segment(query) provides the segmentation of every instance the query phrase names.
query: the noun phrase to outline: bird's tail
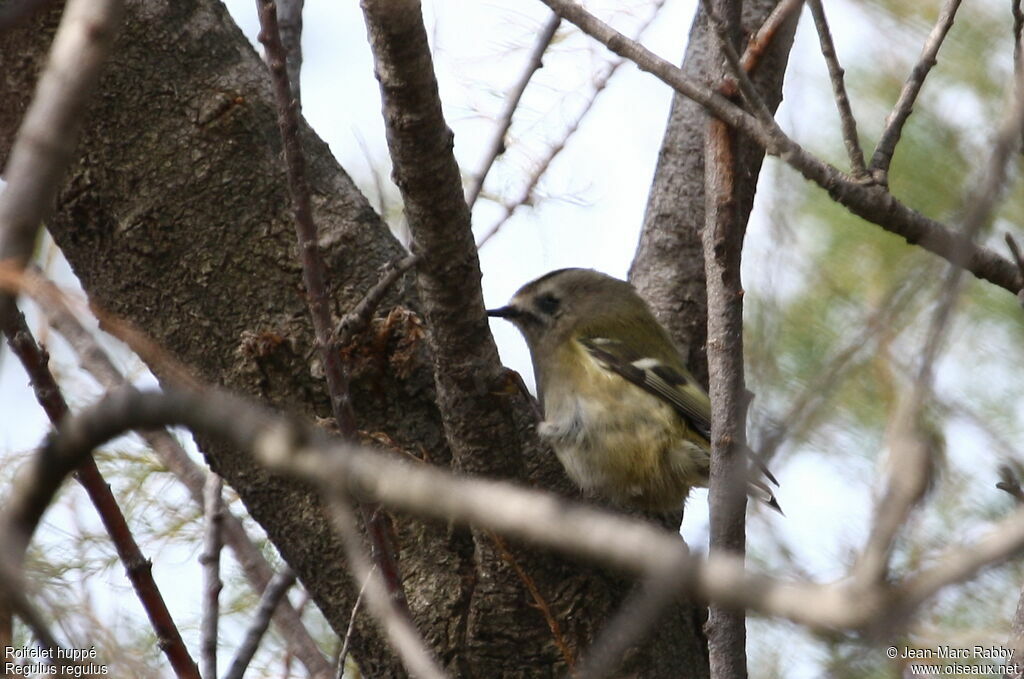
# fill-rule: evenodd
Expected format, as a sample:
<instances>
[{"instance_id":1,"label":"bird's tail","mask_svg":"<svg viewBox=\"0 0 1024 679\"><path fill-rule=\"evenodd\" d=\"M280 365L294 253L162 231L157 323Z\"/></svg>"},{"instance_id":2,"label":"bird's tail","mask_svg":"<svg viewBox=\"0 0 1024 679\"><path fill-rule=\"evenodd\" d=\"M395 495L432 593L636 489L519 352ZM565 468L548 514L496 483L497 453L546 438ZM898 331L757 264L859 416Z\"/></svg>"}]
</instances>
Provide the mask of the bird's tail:
<instances>
[{"instance_id":1,"label":"bird's tail","mask_svg":"<svg viewBox=\"0 0 1024 679\"><path fill-rule=\"evenodd\" d=\"M747 483L747 492L748 496L762 502L783 516L785 515L780 506L770 486L759 479L750 478Z\"/></svg>"},{"instance_id":2,"label":"bird's tail","mask_svg":"<svg viewBox=\"0 0 1024 679\"><path fill-rule=\"evenodd\" d=\"M779 482L767 466L759 453L747 447L746 451L750 462L748 470L747 491L748 496L764 503L779 513L784 516L782 509L774 495L772 486L779 488Z\"/></svg>"}]
</instances>

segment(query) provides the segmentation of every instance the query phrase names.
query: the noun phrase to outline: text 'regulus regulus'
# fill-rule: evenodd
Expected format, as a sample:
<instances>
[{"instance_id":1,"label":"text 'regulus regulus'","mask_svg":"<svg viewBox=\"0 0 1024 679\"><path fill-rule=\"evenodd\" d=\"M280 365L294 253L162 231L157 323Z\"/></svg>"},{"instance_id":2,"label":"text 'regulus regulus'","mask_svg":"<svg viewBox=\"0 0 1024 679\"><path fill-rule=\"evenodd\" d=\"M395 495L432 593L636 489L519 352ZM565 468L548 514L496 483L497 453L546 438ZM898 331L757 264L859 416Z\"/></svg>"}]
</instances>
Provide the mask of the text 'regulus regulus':
<instances>
[{"instance_id":1,"label":"text 'regulus regulus'","mask_svg":"<svg viewBox=\"0 0 1024 679\"><path fill-rule=\"evenodd\" d=\"M688 371L672 339L631 284L592 270L571 268L553 271L521 287L505 307L489 310L487 315L511 321L521 332L529 346L544 418L537 431L552 447L571 479L586 491L598 494L622 505L656 511L679 510L692 486L707 486L709 477L711 404L708 395ZM747 483L750 494L779 509L769 487L756 479Z\"/></svg>"}]
</instances>

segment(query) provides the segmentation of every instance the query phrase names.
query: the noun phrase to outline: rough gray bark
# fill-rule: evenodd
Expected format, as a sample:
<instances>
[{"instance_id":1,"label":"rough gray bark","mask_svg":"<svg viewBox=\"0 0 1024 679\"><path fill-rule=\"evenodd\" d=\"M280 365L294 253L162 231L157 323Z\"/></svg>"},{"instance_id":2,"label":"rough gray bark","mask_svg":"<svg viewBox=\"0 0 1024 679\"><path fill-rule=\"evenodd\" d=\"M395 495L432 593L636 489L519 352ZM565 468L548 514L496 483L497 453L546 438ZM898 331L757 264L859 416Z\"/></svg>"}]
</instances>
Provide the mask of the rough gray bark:
<instances>
[{"instance_id":1,"label":"rough gray bark","mask_svg":"<svg viewBox=\"0 0 1024 679\"><path fill-rule=\"evenodd\" d=\"M130 1L123 30L86 123L77 158L59 195L50 229L96 305L139 327L204 380L231 388L303 417L326 417L330 411L319 368L306 362L313 342L304 302L271 94L263 64L218 1L183 2ZM401 571L415 622L451 673L467 677L556 677L565 673L562 655L515 569L500 550L484 549L486 537L394 516ZM452 463L435 403L435 386L410 276L397 284L372 328L345 350L352 367L352 396L359 428L440 466ZM355 593L318 498L298 484L266 474L253 460L213 441L200 441L212 468L234 487L339 633L345 634ZM353 307L377 280L379 268L403 251L315 134L304 131L314 205L337 315ZM535 581L573 654L579 654L632 586L620 577L511 544L516 564ZM0 156L5 157L56 21L56 9L1 37ZM647 646L630 655L623 675L656 679L680 676L680 667L706 677L706 658L694 607L677 607ZM352 651L368 677L405 676L373 624L359 615ZM563 473L549 453L529 452L520 460L499 461L491 467L534 485L570 492ZM509 400L521 441L530 438L533 421Z\"/></svg>"},{"instance_id":2,"label":"rough gray bark","mask_svg":"<svg viewBox=\"0 0 1024 679\"><path fill-rule=\"evenodd\" d=\"M707 116L702 107L678 93L674 99L651 191L637 252L630 270L630 279L650 302L657 317L671 332L686 356L691 371L707 387L707 373L705 352L707 308L705 277L701 233L705 218L704 163L704 132ZM771 43L752 77L770 109L774 111L781 101L783 80L797 22L795 14ZM761 148L741 136L736 157L738 216L745 222L749 215L764 154ZM707 82L714 42L703 11L699 9L691 30L682 67L687 74ZM775 0L746 0L743 4L742 26L744 39L756 30L779 2Z\"/></svg>"},{"instance_id":3,"label":"rough gray bark","mask_svg":"<svg viewBox=\"0 0 1024 679\"><path fill-rule=\"evenodd\" d=\"M304 360L311 346L269 84L258 57L219 3L135 3L129 5L123 30L84 129L78 159L62 189L49 229L68 257L94 303L141 328L206 381L222 384L302 415L327 415L330 409L319 378ZM317 498L292 482L272 478L235 451L203 445L211 466L237 490L336 627L344 630L354 593ZM361 355L362 381L356 399L363 404L361 424L366 431L387 431L401 444L422 444L434 460L445 460L445 449L430 397L431 381L416 341L414 319L409 317L382 335L381 355ZM375 280L376 268L402 252L319 140L307 134L312 173L336 303L348 306ZM0 133L4 155L60 8L3 39L5 97L0 105ZM357 632L367 670L383 676L399 669L371 625L362 624ZM387 427L388 417L377 405L400 390L405 395L400 427ZM420 540L450 542L445 530L426 529ZM452 588L438 587L439 592L458 593L458 577L451 574ZM429 609L441 611L452 602L436 600ZM347 251L360 266L342 266ZM397 380L395 370L408 372L408 380ZM405 345L407 356L393 353Z\"/></svg>"}]
</instances>

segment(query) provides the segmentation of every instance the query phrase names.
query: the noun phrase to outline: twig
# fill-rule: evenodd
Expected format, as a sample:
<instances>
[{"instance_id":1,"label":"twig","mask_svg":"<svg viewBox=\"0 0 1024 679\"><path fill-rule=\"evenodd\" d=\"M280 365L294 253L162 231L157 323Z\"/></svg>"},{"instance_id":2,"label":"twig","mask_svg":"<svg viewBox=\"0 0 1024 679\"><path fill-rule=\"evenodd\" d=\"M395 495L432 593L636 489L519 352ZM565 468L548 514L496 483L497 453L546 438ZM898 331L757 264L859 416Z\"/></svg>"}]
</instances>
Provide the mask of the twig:
<instances>
[{"instance_id":1,"label":"twig","mask_svg":"<svg viewBox=\"0 0 1024 679\"><path fill-rule=\"evenodd\" d=\"M1015 82L1007 94L1012 103L1000 124L988 163L975 185L970 188L963 199L962 233L969 242L973 242L990 219L997 202L1004 191L1008 175L1010 160L1021 145L1021 137L1024 126L1024 90ZM959 289L965 260L954 256L943 287L943 298L936 312L926 346L918 383L930 386L932 367L948 325L948 319ZM1019 257L1015 255L1019 275L1021 269Z\"/></svg>"},{"instance_id":2,"label":"twig","mask_svg":"<svg viewBox=\"0 0 1024 679\"><path fill-rule=\"evenodd\" d=\"M0 260L20 270L29 260L40 224L53 208L61 177L71 160L89 97L99 77L100 68L116 35L122 8L121 0L68 0L50 52L48 62L38 81L35 92L13 144L3 173L6 184L0 196ZM0 290L0 318L13 312L14 297Z\"/></svg>"},{"instance_id":3,"label":"twig","mask_svg":"<svg viewBox=\"0 0 1024 679\"><path fill-rule=\"evenodd\" d=\"M1019 448L991 428L991 416L979 412L964 402L953 402L940 398L940 394L932 393L931 407L944 418L961 419L983 432L1008 463L1000 466L999 471L1001 479L995 486L1015 496L1018 490L1012 486L1020 476L1019 472L1020 466L1016 461L1019 454ZM919 366L911 366L898 361L895 366L905 375L913 376L919 370Z\"/></svg>"},{"instance_id":4,"label":"twig","mask_svg":"<svg viewBox=\"0 0 1024 679\"><path fill-rule=\"evenodd\" d=\"M597 95L605 88L611 75L626 60L619 60L595 84L595 89L593 94L584 105L581 111L568 125L564 133L557 142L549 146L546 154L535 162L533 168L527 177L522 189L514 199L500 203L501 213L481 238L475 243L478 250L490 241L507 223L516 210L521 206L529 204L536 188L552 163L565 148L567 142L577 131L584 118L592 108L597 99Z\"/></svg>"},{"instance_id":5,"label":"twig","mask_svg":"<svg viewBox=\"0 0 1024 679\"><path fill-rule=\"evenodd\" d=\"M219 597L223 586L220 576L220 558L222 547L223 503L222 496L223 482L217 474L210 472L207 477L204 490L204 532L203 551L198 560L203 568L203 580L202 613L200 633L200 660L202 677L217 678L218 627L220 611Z\"/></svg>"},{"instance_id":6,"label":"twig","mask_svg":"<svg viewBox=\"0 0 1024 679\"><path fill-rule=\"evenodd\" d=\"M925 497L933 479L935 460L931 437L926 430L922 400L913 388L897 409L890 423L887 439L889 473L885 479L882 493L875 509L867 541L852 571L853 578L864 587L877 584L888 578L889 566L896 539L904 527L911 512Z\"/></svg>"},{"instance_id":7,"label":"twig","mask_svg":"<svg viewBox=\"0 0 1024 679\"><path fill-rule=\"evenodd\" d=\"M747 571L740 559L716 553L702 559L689 554L677 535L641 521L507 483L468 478L430 465L415 464L349 442L327 440L321 431L276 415L224 392L143 392L127 390L108 395L100 402L63 421L43 452L50 475L63 476L95 447L130 429L183 425L204 436L214 436L254 455L271 469L292 474L318 485L331 497L345 498L353 493L418 516L473 525L648 577L672 572L685 589L723 605L783 617L816 630L867 630L893 615L905 616L943 587L964 580L980 570L1003 561L1024 549L1024 508L997 523L982 539L946 550L930 567L900 583L853 589L842 582L828 585L796 581L781 581ZM49 484L27 484L12 498L3 518L27 504L48 504L55 488Z\"/></svg>"},{"instance_id":8,"label":"twig","mask_svg":"<svg viewBox=\"0 0 1024 679\"><path fill-rule=\"evenodd\" d=\"M621 57L606 65L605 69L594 78L590 96L567 126L557 142L549 146L544 156L536 160L518 196L509 201L500 202L501 213L481 238L476 243L477 249L481 248L495 236L505 225L518 208L530 203L537 186L554 161L565 148L568 141L575 135L582 123L597 101L600 95L607 87L612 77L628 60ZM654 10L647 20L638 28L637 36L641 36L653 22L665 0L657 0Z\"/></svg>"},{"instance_id":9,"label":"twig","mask_svg":"<svg viewBox=\"0 0 1024 679\"><path fill-rule=\"evenodd\" d=\"M536 42L527 62L525 70L506 96L505 104L498 118L498 124L483 157L480 170L469 178L465 191L467 205L472 209L479 195L488 174L498 156L505 151L506 143L506 136L511 126L513 116L518 107L527 86L536 72L543 66L543 56L550 44L562 20L557 14L553 14L538 34Z\"/></svg>"},{"instance_id":10,"label":"twig","mask_svg":"<svg viewBox=\"0 0 1024 679\"><path fill-rule=\"evenodd\" d=\"M83 459L77 470L76 476L94 504L124 566L129 579L177 676L199 678L199 672L184 643L162 596L152 576L151 563L142 553L114 496L91 456ZM21 313L15 309L15 313L0 319L0 326L12 351L20 360L31 380L37 399L51 421L55 426L69 415L70 411L58 385L48 367L48 356L35 341ZM15 536L8 557L19 564L44 506L38 509L39 516L31 515L14 516L14 522L6 526L6 535L10 538ZM30 465L46 465L45 461L36 459ZM36 468L35 473L36 478L46 470Z\"/></svg>"},{"instance_id":11,"label":"twig","mask_svg":"<svg viewBox=\"0 0 1024 679\"><path fill-rule=\"evenodd\" d=\"M759 64L761 59L774 39L776 34L787 21L792 13L798 11L803 6L804 0L782 0L776 6L757 31L750 39L740 60L742 70L749 74L753 74Z\"/></svg>"},{"instance_id":12,"label":"twig","mask_svg":"<svg viewBox=\"0 0 1024 679\"><path fill-rule=\"evenodd\" d=\"M844 82L844 70L840 65L821 0L808 0L814 22L819 38L820 48L827 65L834 93L834 97L840 117L843 139L851 165L852 174L856 181L865 181L870 179L857 133L857 126L847 94Z\"/></svg>"},{"instance_id":13,"label":"twig","mask_svg":"<svg viewBox=\"0 0 1024 679\"><path fill-rule=\"evenodd\" d=\"M1024 546L1024 509L1018 509L1008 517L999 522L985 536L969 545L950 548L935 558L931 567L911 576L903 583L901 597L898 608L910 611L944 587L964 581L980 571L1000 564L1019 553Z\"/></svg>"},{"instance_id":14,"label":"twig","mask_svg":"<svg viewBox=\"0 0 1024 679\"><path fill-rule=\"evenodd\" d=\"M358 436L347 376L338 347L333 341L331 316L324 263L319 250L316 225L313 220L310 190L306 173L306 163L299 136L299 117L285 68L286 56L280 37L274 0L258 0L261 29L259 38L265 49L278 112L278 120L284 152L308 306L329 392L332 412L341 434L353 440ZM387 527L383 520L373 520L373 511L360 505L360 513L371 539L372 554L391 593L401 607L408 608L396 556L391 549Z\"/></svg>"},{"instance_id":15,"label":"twig","mask_svg":"<svg viewBox=\"0 0 1024 679\"><path fill-rule=\"evenodd\" d=\"M961 229L968 241L973 241L989 220L996 203L1004 191L1008 176L1010 160L1022 145L1021 130L1024 126L1024 88L1016 80L1006 93L1011 102L1006 114L1000 122L989 160L980 178L963 199L963 217ZM966 257L952 260L957 269L965 266ZM1019 256L1014 257L1020 275L1021 266Z\"/></svg>"},{"instance_id":16,"label":"twig","mask_svg":"<svg viewBox=\"0 0 1024 679\"><path fill-rule=\"evenodd\" d=\"M20 565L15 563L16 552L6 540L7 535L0 535L0 596L6 599L5 604L10 606L12 612L16 614L28 628L43 647L48 649L57 657L65 657L69 655L50 630L46 619L29 600L26 594L27 588L22 576ZM14 641L10 641L5 648L10 648ZM58 676L66 677L70 674L62 673ZM9 660L5 657L5 665ZM5 669L5 676L9 674Z\"/></svg>"},{"instance_id":17,"label":"twig","mask_svg":"<svg viewBox=\"0 0 1024 679\"><path fill-rule=\"evenodd\" d=\"M746 467L745 457L747 400L743 366L741 256L746 224L739 211L735 197L737 132L723 121L710 118L705 133L705 222L702 236L708 307L707 353L710 397L715 406L711 414L711 455L709 489L710 549L713 554L727 553L742 562L745 553ZM745 615L743 611L713 601L706 624L710 672L712 679L747 679ZM727 57L717 76L723 77L727 68L737 77L749 105L758 107L760 119L767 108L739 65L735 50L740 24L740 3L729 0L706 0L705 9L718 37L719 53Z\"/></svg>"},{"instance_id":18,"label":"twig","mask_svg":"<svg viewBox=\"0 0 1024 679\"><path fill-rule=\"evenodd\" d=\"M394 649L411 675L423 679L443 679L447 676L426 646L405 610L398 606L387 590L385 583L364 553L354 516L349 507L342 498L335 498L330 504L330 513L332 521L345 549L347 564L352 576L365 592L368 610L372 613Z\"/></svg>"},{"instance_id":19,"label":"twig","mask_svg":"<svg viewBox=\"0 0 1024 679\"><path fill-rule=\"evenodd\" d=\"M340 356L332 342L332 325L324 264L319 249L304 156L299 135L300 124L296 103L292 96L286 68L286 54L279 34L276 9L274 0L258 0L261 30L258 38L265 49L278 112L278 120L287 168L288 182L293 208L295 226L309 310L330 396L332 412L342 434L352 439L357 433L355 419L351 406L348 382Z\"/></svg>"},{"instance_id":20,"label":"twig","mask_svg":"<svg viewBox=\"0 0 1024 679\"><path fill-rule=\"evenodd\" d=\"M817 372L812 380L791 403L783 415L772 419L770 430L757 447L757 452L769 462L790 433L804 429L814 413L820 409L825 400L845 374L854 358L869 347L877 334L889 327L893 319L904 310L923 284L924 279L916 277L905 284L895 288L879 306L862 322L860 332L830 360L829 364Z\"/></svg>"},{"instance_id":21,"label":"twig","mask_svg":"<svg viewBox=\"0 0 1024 679\"><path fill-rule=\"evenodd\" d=\"M681 70L599 20L576 3L569 0L541 0L551 9L620 56L630 60L641 69L650 73L661 79L685 96L706 107L712 114L755 137L759 143L778 152L777 140L772 138L754 116L742 110L724 96L686 76Z\"/></svg>"},{"instance_id":22,"label":"twig","mask_svg":"<svg viewBox=\"0 0 1024 679\"><path fill-rule=\"evenodd\" d=\"M715 0L701 0L702 6L707 17L711 28L716 38L716 43L728 67L728 73L723 73L722 78L729 74L735 79L744 100L757 118L764 123L770 124L773 119L773 115L761 96L746 70L741 66L741 59L731 37L730 27L715 10L712 4ZM726 87L719 90L724 94L731 97L736 90Z\"/></svg>"},{"instance_id":23,"label":"twig","mask_svg":"<svg viewBox=\"0 0 1024 679\"><path fill-rule=\"evenodd\" d=\"M927 39L917 63L912 70L900 93L899 97L892 111L887 118L885 126L872 157L869 169L875 181L884 186L888 185L888 172L895 148L900 138L904 124L909 117L917 97L931 68L937 63L936 56L952 24L962 0L947 0L940 13L936 23Z\"/></svg>"},{"instance_id":24,"label":"twig","mask_svg":"<svg viewBox=\"0 0 1024 679\"><path fill-rule=\"evenodd\" d=\"M1023 286L1014 264L992 251L971 242L942 223L927 217L907 207L881 186L858 183L836 168L813 156L775 125L770 126L740 109L719 94L687 77L679 68L659 57L597 19L571 0L542 0L547 6L616 53L633 61L640 69L651 73L719 118L741 131L771 154L779 157L809 180L826 189L832 198L855 214L947 260L960 262L976 276L1015 293Z\"/></svg>"},{"instance_id":25,"label":"twig","mask_svg":"<svg viewBox=\"0 0 1024 679\"><path fill-rule=\"evenodd\" d=\"M357 305L343 317L334 330L337 345L343 347L349 344L353 338L365 329L375 311L389 290L402 275L415 266L419 259L419 255L411 254L399 260L390 263L385 269L377 283L367 292Z\"/></svg>"},{"instance_id":26,"label":"twig","mask_svg":"<svg viewBox=\"0 0 1024 679\"><path fill-rule=\"evenodd\" d=\"M927 332L919 369L911 389L908 403L896 422L897 434L890 452L904 471L896 478L892 478L876 510L868 541L855 569L855 576L863 583L882 579L886 576L893 543L906 518L927 487L930 460L929 449L921 430L924 409L933 389L934 366L949 334L954 307L962 287L963 269L955 258L948 269L939 292L940 297ZM989 160L977 182L965 194L963 200L963 234L970 242L974 241L987 222L1006 183L1009 161L1021 143L1024 120L1024 91L1014 82L1008 93L1013 103L1000 124Z\"/></svg>"},{"instance_id":27,"label":"twig","mask_svg":"<svg viewBox=\"0 0 1024 679\"><path fill-rule=\"evenodd\" d=\"M222 679L241 679L255 654L263 637L269 626L272 617L281 602L285 600L287 592L295 583L296 577L293 571L285 567L272 579L263 592L255 615L225 674Z\"/></svg>"},{"instance_id":28,"label":"twig","mask_svg":"<svg viewBox=\"0 0 1024 679\"><path fill-rule=\"evenodd\" d=\"M129 386L129 382L120 372L104 349L96 342L91 332L81 324L70 307L67 299L58 287L31 268L20 278L23 291L35 300L51 325L62 335L76 353L83 368L95 377L105 390L112 391ZM185 486L196 505L202 508L207 472L194 462L171 434L165 430L145 430L138 433L157 455L161 462ZM328 679L330 667L293 607L285 600L274 613L281 636L315 679ZM274 573L263 555L253 543L239 519L225 509L223 521L223 536L255 591L264 592Z\"/></svg>"},{"instance_id":29,"label":"twig","mask_svg":"<svg viewBox=\"0 0 1024 679\"><path fill-rule=\"evenodd\" d=\"M571 676L577 676L575 668L576 662L573 654L566 641L559 624L533 578L520 565L501 537L492 531L487 531L495 545L499 555L515 572L528 591L536 607L540 611L552 634L553 641L559 650ZM591 676L585 674L580 676Z\"/></svg>"},{"instance_id":30,"label":"twig","mask_svg":"<svg viewBox=\"0 0 1024 679\"><path fill-rule=\"evenodd\" d=\"M151 337L128 321L108 312L93 301L89 306L92 314L99 322L100 329L126 344L150 369L159 374L165 382L181 388L200 389L204 387L202 381L194 375L192 370L169 352Z\"/></svg>"},{"instance_id":31,"label":"twig","mask_svg":"<svg viewBox=\"0 0 1024 679\"><path fill-rule=\"evenodd\" d=\"M363 599L368 581L367 577L360 588L359 593L353 606L343 643L339 652L336 679L344 679L345 671L345 667L355 626L355 621ZM376 567L377 566L371 566L371 574Z\"/></svg>"}]
</instances>

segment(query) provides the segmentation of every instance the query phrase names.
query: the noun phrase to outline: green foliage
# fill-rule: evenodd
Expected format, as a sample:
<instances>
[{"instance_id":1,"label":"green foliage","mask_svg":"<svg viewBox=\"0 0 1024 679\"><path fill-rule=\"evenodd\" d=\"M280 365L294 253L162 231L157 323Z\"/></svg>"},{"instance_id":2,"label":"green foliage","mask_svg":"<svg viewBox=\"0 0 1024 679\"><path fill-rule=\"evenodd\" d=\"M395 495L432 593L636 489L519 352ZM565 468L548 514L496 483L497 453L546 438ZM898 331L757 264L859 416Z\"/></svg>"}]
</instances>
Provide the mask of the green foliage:
<instances>
[{"instance_id":1,"label":"green foliage","mask_svg":"<svg viewBox=\"0 0 1024 679\"><path fill-rule=\"evenodd\" d=\"M791 429L779 452L783 456L826 454L850 470L853 460L874 459L884 448L891 417L916 375L948 265L944 261L847 212L813 184L787 181L777 195L784 196L786 227L797 235L762 256L753 278L787 285L750 285L746 301L750 385L755 394L753 421L778 423L792 413L792 405L813 391L812 405L803 421L785 422ZM1020 454L1014 444L1024 432L1018 375L1024 364L1024 326L1020 301L1006 291L966 275L937 369L931 417L951 447L935 493L916 512L898 543L892 566L896 576L928 565L951 544L978 537L990 522L1004 518L1012 507L1009 496L994 488L999 464ZM988 162L992 138L1007 107L1005 89L1012 81L1012 20L1006 2L965 3L905 127L889 172L890 189L904 204L958 229L966 197ZM831 17L853 13L886 39L865 42L863 51L840 54L867 158L943 3L878 0L867 3L825 3ZM1021 564L1013 563L946 592L914 620L905 641L882 639L884 645L1003 643L1024 575ZM902 676L871 642L822 638L827 676L859 679ZM979 240L1007 255L1002 233L1009 231L1024 239L1018 216L1024 213L1024 189L1012 182L991 226ZM797 135L810 149L846 169L838 123L812 127L814 132ZM805 110L825 110L832 100L823 66L820 80L806 86L799 96L818 99ZM846 481L864 483L864 504L851 509L850 522L868 522L872 504L869 480L850 475ZM876 332L864 332L868 322L889 313ZM752 676L791 676L776 669ZM796 550L795 563L807 559Z\"/></svg>"}]
</instances>

